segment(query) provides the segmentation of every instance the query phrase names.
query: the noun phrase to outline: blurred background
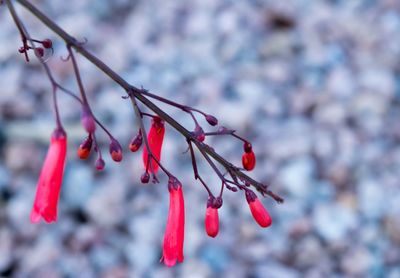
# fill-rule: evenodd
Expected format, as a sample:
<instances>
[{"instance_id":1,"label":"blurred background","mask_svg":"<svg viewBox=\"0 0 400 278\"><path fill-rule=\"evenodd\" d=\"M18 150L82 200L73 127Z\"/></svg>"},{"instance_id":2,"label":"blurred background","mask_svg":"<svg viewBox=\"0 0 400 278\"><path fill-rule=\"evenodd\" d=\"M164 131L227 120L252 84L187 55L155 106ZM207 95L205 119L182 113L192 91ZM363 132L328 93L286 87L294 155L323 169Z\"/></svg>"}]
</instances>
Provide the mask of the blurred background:
<instances>
[{"instance_id":1,"label":"blurred background","mask_svg":"<svg viewBox=\"0 0 400 278\"><path fill-rule=\"evenodd\" d=\"M183 1L142 0L90 1L42 1L32 2L80 41L87 37L86 47L135 86L141 86L164 97L199 108L216 116L221 124L233 129L252 141L257 157L257 168L249 175L271 185L271 189L285 197L286 202L281 206L268 198L262 200L274 219L272 227L263 230L253 221L242 192L225 192L223 206L220 210L221 230L216 240L206 236L203 225L207 195L199 182L195 182L184 139L168 127L161 161L184 183L186 210L185 261L170 270L159 262L169 202L165 177L160 173L160 184L142 185L139 180L142 173L141 154L130 154L127 145L138 129L130 102L122 99L124 91L80 56L78 61L93 110L125 148L124 159L120 164L113 163L108 155L108 138L99 130L97 134L105 155L106 169L99 174L94 168L94 155L87 161L79 161L75 151L86 135L80 125L80 108L74 100L60 93L60 109L68 137L68 157L59 206L58 223L33 225L29 221L37 180L54 125L50 83L37 61L26 64L18 49L22 43L4 4L0 9L0 277L359 277L400 277L400 16L400 2L396 0L270 1L266 0L224 1L201 0ZM34 39L53 39L55 53L48 63L59 82L77 93L71 64L60 60L67 52L61 40L16 3L17 10ZM205 139L231 162L241 165L242 144L228 137ZM201 174L215 193L221 183L210 167L197 154ZM194 127L190 118L175 109L160 105L191 131ZM200 117L204 130L215 131Z\"/></svg>"}]
</instances>

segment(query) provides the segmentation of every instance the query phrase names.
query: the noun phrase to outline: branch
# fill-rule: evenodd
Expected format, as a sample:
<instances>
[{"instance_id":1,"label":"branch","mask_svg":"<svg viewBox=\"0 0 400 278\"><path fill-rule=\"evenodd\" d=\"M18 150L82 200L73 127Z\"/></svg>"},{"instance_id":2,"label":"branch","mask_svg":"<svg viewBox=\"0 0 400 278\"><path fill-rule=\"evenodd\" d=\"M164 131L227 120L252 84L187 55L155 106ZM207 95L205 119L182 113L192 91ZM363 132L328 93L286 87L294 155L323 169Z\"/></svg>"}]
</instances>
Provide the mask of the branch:
<instances>
[{"instance_id":1,"label":"branch","mask_svg":"<svg viewBox=\"0 0 400 278\"><path fill-rule=\"evenodd\" d=\"M211 157L231 173L236 176L241 180L253 186L263 195L269 195L279 202L283 202L283 199L277 196L268 190L268 186L257 181L248 176L237 167L230 163L217 153L208 145L200 142L196 139L194 135L152 102L145 96L154 97L155 95L150 93L146 90L137 88L129 83L98 58L86 49L84 47L79 41L65 31L28 1L26 0L15 0L18 2L55 33L63 39L67 46L73 48L110 78L122 87L131 98L136 114L140 117L140 111L136 110L137 106L136 99L142 103L180 133L188 140L194 142L197 147L205 157ZM144 133L143 123L141 123L141 128ZM194 111L199 112L199 110L191 109ZM217 174L220 174L218 170ZM143 134L145 139L145 134Z\"/></svg>"}]
</instances>

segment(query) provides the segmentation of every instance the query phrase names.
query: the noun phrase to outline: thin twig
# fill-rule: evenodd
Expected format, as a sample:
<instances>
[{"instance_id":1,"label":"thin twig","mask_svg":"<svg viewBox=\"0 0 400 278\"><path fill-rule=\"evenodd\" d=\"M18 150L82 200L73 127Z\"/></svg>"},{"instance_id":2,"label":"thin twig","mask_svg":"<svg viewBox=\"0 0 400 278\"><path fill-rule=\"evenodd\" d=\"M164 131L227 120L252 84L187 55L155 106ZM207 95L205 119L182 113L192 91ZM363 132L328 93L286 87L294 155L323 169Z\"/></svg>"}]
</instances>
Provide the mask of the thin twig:
<instances>
[{"instance_id":1,"label":"thin twig","mask_svg":"<svg viewBox=\"0 0 400 278\"><path fill-rule=\"evenodd\" d=\"M189 140L187 140L187 141L189 148L191 156L193 171L194 171L194 175L195 179L199 179L202 184L207 191L210 196L214 197L211 191L199 174L198 171L197 164L194 152L191 141Z\"/></svg>"}]
</instances>

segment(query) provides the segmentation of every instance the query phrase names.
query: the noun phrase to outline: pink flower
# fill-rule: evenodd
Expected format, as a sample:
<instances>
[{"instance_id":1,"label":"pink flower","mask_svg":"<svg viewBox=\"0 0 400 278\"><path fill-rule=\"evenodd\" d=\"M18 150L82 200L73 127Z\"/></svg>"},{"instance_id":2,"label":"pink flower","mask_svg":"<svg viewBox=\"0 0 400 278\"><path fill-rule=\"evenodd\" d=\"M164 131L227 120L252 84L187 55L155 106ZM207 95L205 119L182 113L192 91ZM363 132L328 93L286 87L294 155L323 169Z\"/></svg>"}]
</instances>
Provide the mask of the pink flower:
<instances>
[{"instance_id":1,"label":"pink flower","mask_svg":"<svg viewBox=\"0 0 400 278\"><path fill-rule=\"evenodd\" d=\"M161 118L157 117L152 118L152 122L150 130L148 134L148 141L149 147L151 151L158 161L160 161L161 157L161 152L165 131L165 127L164 122ZM146 146L144 146L143 155L143 160L144 168L147 169L148 163L148 151ZM153 170L155 174L158 170L158 165L154 159L152 159L151 162L151 167L149 167L150 172L153 168Z\"/></svg>"},{"instance_id":2,"label":"pink flower","mask_svg":"<svg viewBox=\"0 0 400 278\"><path fill-rule=\"evenodd\" d=\"M66 155L67 143L67 136L63 129L56 129L53 133L51 137L50 147L49 148L41 172L38 182L36 194L30 217L32 223L38 223L41 217L47 222L49 223L57 220L57 206L63 175Z\"/></svg>"},{"instance_id":3,"label":"pink flower","mask_svg":"<svg viewBox=\"0 0 400 278\"><path fill-rule=\"evenodd\" d=\"M265 228L270 226L272 223L272 219L268 212L260 201L257 197L253 191L247 190L246 193L246 199L249 205L252 215L255 220L260 226Z\"/></svg>"},{"instance_id":4,"label":"pink flower","mask_svg":"<svg viewBox=\"0 0 400 278\"><path fill-rule=\"evenodd\" d=\"M211 237L216 237L219 231L219 219L218 210L222 205L222 199L221 197L215 198L214 196L210 195L209 196L207 202L207 206L206 210L205 221L204 221L206 233Z\"/></svg>"},{"instance_id":5,"label":"pink flower","mask_svg":"<svg viewBox=\"0 0 400 278\"><path fill-rule=\"evenodd\" d=\"M219 231L219 220L218 209L211 206L208 206L206 210L205 223L205 227L207 234L211 237L216 237Z\"/></svg>"},{"instance_id":6,"label":"pink flower","mask_svg":"<svg viewBox=\"0 0 400 278\"><path fill-rule=\"evenodd\" d=\"M183 251L184 235L184 224L185 220L184 203L184 199L183 195L182 186L180 182L174 177L169 177L168 187L170 195L170 199L169 210L166 228L164 237L163 250L163 255L161 259L167 267L171 267L175 265L177 260L182 263L184 259Z\"/></svg>"}]
</instances>

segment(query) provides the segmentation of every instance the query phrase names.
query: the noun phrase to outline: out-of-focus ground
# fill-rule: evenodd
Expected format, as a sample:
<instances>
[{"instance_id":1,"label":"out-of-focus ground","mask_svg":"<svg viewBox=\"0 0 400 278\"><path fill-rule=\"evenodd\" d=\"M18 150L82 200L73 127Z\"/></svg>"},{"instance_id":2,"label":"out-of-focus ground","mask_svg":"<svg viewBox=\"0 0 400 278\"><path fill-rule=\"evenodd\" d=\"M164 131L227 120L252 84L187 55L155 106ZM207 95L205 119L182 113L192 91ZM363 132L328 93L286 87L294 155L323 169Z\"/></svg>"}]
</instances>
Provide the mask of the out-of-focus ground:
<instances>
[{"instance_id":1,"label":"out-of-focus ground","mask_svg":"<svg viewBox=\"0 0 400 278\"><path fill-rule=\"evenodd\" d=\"M400 278L400 2L396 0L366 1L228 1L199 0L195 1L93 1L35 1L38 7L78 39L88 38L86 46L130 82L176 101L202 109L218 117L220 124L237 130L239 134L251 139L258 159L256 168L250 175L261 181L270 183L273 190L285 197L286 203L278 206L269 198L262 200L275 219L271 228L261 229L253 221L242 193L225 192L224 205L220 210L221 230L216 240L206 237L203 224L207 194L194 178L184 140L168 127L162 161L184 184L186 211L185 262L170 270L159 262L168 206L166 178L160 175L160 184L142 186L138 180L142 172L141 155L129 153L127 145L137 129L133 111L128 101L122 99L123 91L84 59L79 58L81 72L94 112L121 142L125 149L123 163L113 163L107 154L108 142L104 133L98 132L107 164L104 172L97 174L93 167L94 157L82 163L76 156L76 150L85 135L80 125L80 106L67 96L60 94L60 110L69 137L68 158L59 207L59 221L55 224L30 224L29 220L37 179L54 125L50 85L37 61L26 64L18 51L19 35L4 5L0 9L0 276L25 277L376 277ZM20 14L32 36L39 39L52 38L56 52L48 63L58 80L68 88L77 91L70 64L61 61L59 57L66 56L65 47L57 37L16 4ZM205 139L233 163L240 164L242 145L228 137ZM215 193L219 189L220 181L206 164L200 162L200 171ZM174 109L165 109L191 130L194 126L189 117ZM205 130L215 130L202 121Z\"/></svg>"}]
</instances>

